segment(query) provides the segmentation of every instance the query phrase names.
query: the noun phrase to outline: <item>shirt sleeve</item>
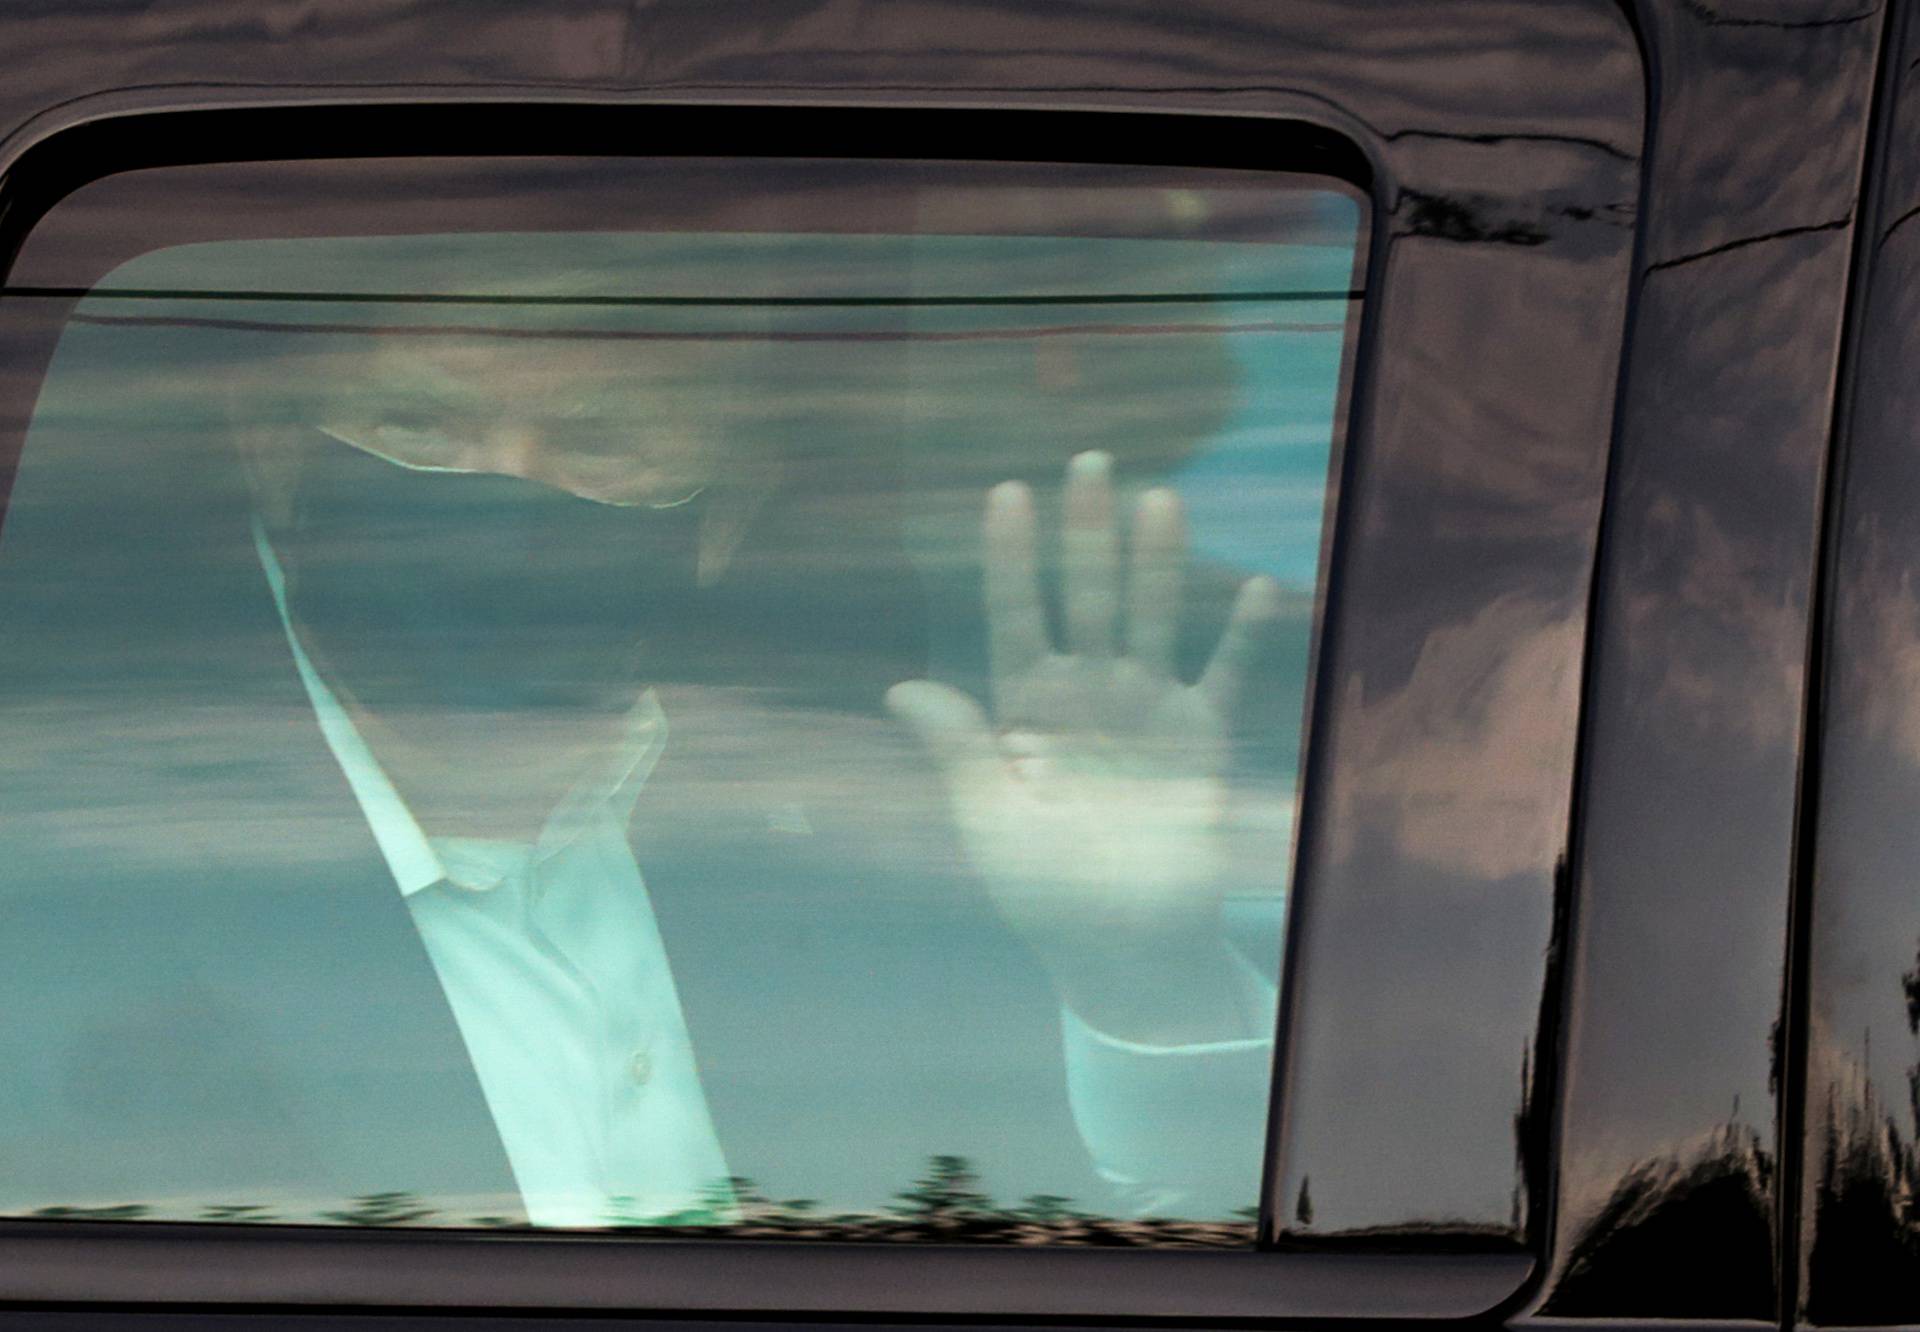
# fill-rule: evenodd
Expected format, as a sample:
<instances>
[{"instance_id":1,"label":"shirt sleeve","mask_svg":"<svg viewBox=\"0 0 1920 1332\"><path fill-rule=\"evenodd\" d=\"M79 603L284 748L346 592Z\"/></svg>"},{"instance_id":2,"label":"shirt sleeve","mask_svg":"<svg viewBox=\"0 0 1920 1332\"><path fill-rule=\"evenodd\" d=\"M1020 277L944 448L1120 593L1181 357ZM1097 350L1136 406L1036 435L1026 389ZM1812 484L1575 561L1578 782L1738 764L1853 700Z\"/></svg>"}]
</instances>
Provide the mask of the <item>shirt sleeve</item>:
<instances>
[{"instance_id":1,"label":"shirt sleeve","mask_svg":"<svg viewBox=\"0 0 1920 1332\"><path fill-rule=\"evenodd\" d=\"M1272 1036L1177 1046L1145 1045L1116 1038L1095 1029L1069 1008L1062 1007L1062 1028L1068 1097L1075 1122L1100 1175L1113 1185L1132 1215L1221 1220L1258 1203L1266 1143L1274 1045ZM1271 1032L1278 999L1276 987L1235 951L1236 980L1251 1011L1267 1016L1257 1029Z\"/></svg>"}]
</instances>

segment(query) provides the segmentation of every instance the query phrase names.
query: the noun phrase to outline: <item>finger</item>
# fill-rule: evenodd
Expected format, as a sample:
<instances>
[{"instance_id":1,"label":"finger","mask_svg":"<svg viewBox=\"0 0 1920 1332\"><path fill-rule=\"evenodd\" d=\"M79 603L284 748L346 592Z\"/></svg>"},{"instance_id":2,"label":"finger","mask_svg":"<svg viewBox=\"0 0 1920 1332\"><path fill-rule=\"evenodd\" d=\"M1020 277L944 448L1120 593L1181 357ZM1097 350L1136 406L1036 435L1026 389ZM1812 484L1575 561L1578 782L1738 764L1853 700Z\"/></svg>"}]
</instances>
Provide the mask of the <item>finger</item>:
<instances>
[{"instance_id":1,"label":"finger","mask_svg":"<svg viewBox=\"0 0 1920 1332\"><path fill-rule=\"evenodd\" d=\"M1078 454L1068 463L1063 534L1063 589L1068 651L1091 658L1112 655L1118 604L1119 542L1112 495L1110 455L1098 450Z\"/></svg>"},{"instance_id":2,"label":"finger","mask_svg":"<svg viewBox=\"0 0 1920 1332\"><path fill-rule=\"evenodd\" d=\"M1137 503L1131 537L1131 560L1128 584L1127 643L1128 653L1146 669L1166 677L1174 674L1176 637L1179 624L1186 542L1183 504L1173 490L1160 486L1144 492Z\"/></svg>"},{"instance_id":3,"label":"finger","mask_svg":"<svg viewBox=\"0 0 1920 1332\"><path fill-rule=\"evenodd\" d=\"M1259 576L1248 580L1240 587L1230 614L1228 623L1198 686L1207 696L1217 710L1223 713L1231 711L1236 705L1253 662L1279 614L1281 603L1279 584L1270 577Z\"/></svg>"},{"instance_id":4,"label":"finger","mask_svg":"<svg viewBox=\"0 0 1920 1332\"><path fill-rule=\"evenodd\" d=\"M933 757L956 799L982 797L1004 778L1004 766L985 714L973 698L956 689L932 681L918 680L895 684L884 697L888 709L908 726Z\"/></svg>"},{"instance_id":5,"label":"finger","mask_svg":"<svg viewBox=\"0 0 1920 1332\"><path fill-rule=\"evenodd\" d=\"M1008 481L989 490L982 527L984 594L991 674L995 683L1031 669L1050 650L1035 559L1035 519L1031 492L1024 484Z\"/></svg>"}]
</instances>

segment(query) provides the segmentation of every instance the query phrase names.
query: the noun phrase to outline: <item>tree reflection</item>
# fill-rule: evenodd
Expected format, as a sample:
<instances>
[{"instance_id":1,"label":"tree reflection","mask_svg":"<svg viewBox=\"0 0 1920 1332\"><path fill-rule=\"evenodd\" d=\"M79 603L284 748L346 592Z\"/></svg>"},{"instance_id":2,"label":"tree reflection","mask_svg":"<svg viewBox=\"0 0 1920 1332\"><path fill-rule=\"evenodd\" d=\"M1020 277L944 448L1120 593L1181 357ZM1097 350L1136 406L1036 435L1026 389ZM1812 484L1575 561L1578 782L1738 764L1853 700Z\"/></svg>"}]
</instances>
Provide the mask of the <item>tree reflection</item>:
<instances>
[{"instance_id":1,"label":"tree reflection","mask_svg":"<svg viewBox=\"0 0 1920 1332\"><path fill-rule=\"evenodd\" d=\"M1556 1315L1768 1317L1771 1309L1774 1158L1755 1132L1731 1118L1692 1150L1641 1162L1625 1174L1598 1212L1581 1228L1572 1245L1564 1275L1543 1311Z\"/></svg>"},{"instance_id":2,"label":"tree reflection","mask_svg":"<svg viewBox=\"0 0 1920 1332\"><path fill-rule=\"evenodd\" d=\"M1871 1038L1858 1060L1850 1059L1831 1076L1815 1120L1809 1126L1810 1150L1819 1150L1818 1182L1813 1200L1814 1235L1808 1258L1808 1316L1825 1323L1885 1323L1906 1321L1910 1315L1908 1276L1920 1260L1920 1073L1920 1064L1905 1069L1906 1105L1897 1109L1883 1103L1870 1075ZM1915 964L1898 978L1910 1036L1920 1035L1920 952L1917 948ZM1905 1111L1907 1125L1900 1124L1900 1109Z\"/></svg>"},{"instance_id":3,"label":"tree reflection","mask_svg":"<svg viewBox=\"0 0 1920 1332\"><path fill-rule=\"evenodd\" d=\"M711 1180L694 1207L668 1214L646 1214L631 1197L614 1197L603 1228L631 1232L635 1238L719 1238L1129 1247L1250 1248L1257 1234L1258 1208L1245 1208L1231 1221L1198 1221L1164 1217L1118 1218L1085 1210L1069 1195L1031 1194L1016 1204L1000 1204L983 1187L979 1170L968 1156L945 1153L930 1155L916 1178L882 1211L822 1215L816 1198L773 1199L751 1177L733 1176ZM534 1228L524 1218L492 1213L460 1217L417 1194L397 1190L358 1195L344 1204L301 1215L264 1203L61 1205L42 1207L29 1214L36 1219L66 1221L125 1221L152 1220L494 1230Z\"/></svg>"}]
</instances>

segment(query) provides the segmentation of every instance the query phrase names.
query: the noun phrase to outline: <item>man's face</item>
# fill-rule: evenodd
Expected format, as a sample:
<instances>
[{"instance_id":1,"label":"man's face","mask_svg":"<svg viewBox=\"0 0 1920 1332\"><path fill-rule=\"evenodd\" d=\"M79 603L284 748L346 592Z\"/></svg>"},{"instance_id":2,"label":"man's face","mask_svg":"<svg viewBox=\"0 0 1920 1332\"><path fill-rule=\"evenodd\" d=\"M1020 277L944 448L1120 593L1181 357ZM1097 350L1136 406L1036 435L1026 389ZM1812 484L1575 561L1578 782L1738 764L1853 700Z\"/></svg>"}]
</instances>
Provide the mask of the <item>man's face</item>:
<instances>
[{"instance_id":1,"label":"man's face","mask_svg":"<svg viewBox=\"0 0 1920 1332\"><path fill-rule=\"evenodd\" d=\"M524 478L607 505L665 507L682 503L726 478L735 465L736 445L720 410L726 399L712 391L725 357L712 348L663 340L611 340L553 334L524 337L430 333L378 335L348 354L333 378L339 390L322 396L311 423L336 439L410 469L494 474Z\"/></svg>"},{"instance_id":2,"label":"man's face","mask_svg":"<svg viewBox=\"0 0 1920 1332\"><path fill-rule=\"evenodd\" d=\"M527 787L535 808L573 775L578 754L607 742L610 720L630 707L649 679L644 640L669 628L676 597L694 586L697 544L747 453L740 435L703 406L727 349L643 339L482 335L435 331L358 336L278 367L297 410L283 427L241 432L269 537L284 569L290 614L324 680L351 705L383 760L441 793L459 789L469 774L498 785L501 767L475 757L511 752L514 785Z\"/></svg>"}]
</instances>

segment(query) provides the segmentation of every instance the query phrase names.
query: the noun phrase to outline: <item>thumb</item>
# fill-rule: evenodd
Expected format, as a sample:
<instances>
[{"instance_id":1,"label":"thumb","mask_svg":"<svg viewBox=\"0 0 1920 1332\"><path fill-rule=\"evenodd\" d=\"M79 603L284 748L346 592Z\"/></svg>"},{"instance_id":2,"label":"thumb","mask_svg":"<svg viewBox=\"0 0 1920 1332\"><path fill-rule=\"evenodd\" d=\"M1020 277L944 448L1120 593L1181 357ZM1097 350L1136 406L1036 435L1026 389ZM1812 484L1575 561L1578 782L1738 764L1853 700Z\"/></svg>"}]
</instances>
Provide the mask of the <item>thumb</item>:
<instances>
[{"instance_id":1,"label":"thumb","mask_svg":"<svg viewBox=\"0 0 1920 1332\"><path fill-rule=\"evenodd\" d=\"M887 691L885 702L890 712L908 726L933 757L956 796L982 793L999 782L1005 773L987 718L978 703L964 692L932 681L914 680L897 684Z\"/></svg>"}]
</instances>

